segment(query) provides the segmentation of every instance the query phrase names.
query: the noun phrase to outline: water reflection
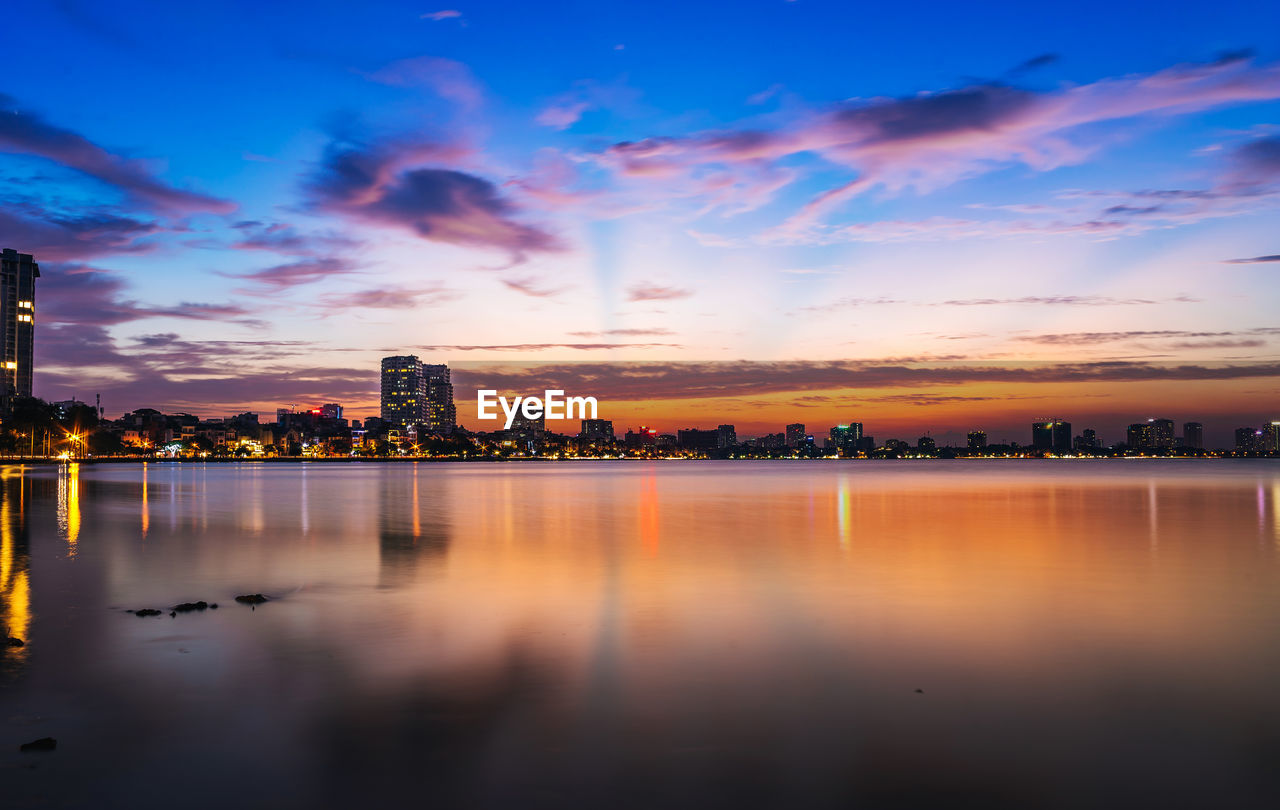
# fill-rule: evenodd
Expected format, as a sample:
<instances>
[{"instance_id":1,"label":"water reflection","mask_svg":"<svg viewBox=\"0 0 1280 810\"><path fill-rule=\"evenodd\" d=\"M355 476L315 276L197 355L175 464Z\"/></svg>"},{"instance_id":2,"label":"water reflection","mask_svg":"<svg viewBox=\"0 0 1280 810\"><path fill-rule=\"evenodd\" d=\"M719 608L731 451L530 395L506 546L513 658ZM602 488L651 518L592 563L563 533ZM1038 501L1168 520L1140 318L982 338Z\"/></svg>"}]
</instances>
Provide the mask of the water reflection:
<instances>
[{"instance_id":1,"label":"water reflection","mask_svg":"<svg viewBox=\"0 0 1280 810\"><path fill-rule=\"evenodd\" d=\"M10 636L29 644L31 640L30 556L25 521L25 479L21 468L0 467L0 645ZM13 672L26 660L30 647L5 647L0 649L1 674Z\"/></svg>"},{"instance_id":2,"label":"water reflection","mask_svg":"<svg viewBox=\"0 0 1280 810\"><path fill-rule=\"evenodd\" d=\"M449 545L452 504L448 501L447 476L440 471L438 465L413 464L408 475L387 465L378 469L378 501L377 518L379 542L379 587L397 588L413 583L423 570L436 568L442 564Z\"/></svg>"},{"instance_id":3,"label":"water reflection","mask_svg":"<svg viewBox=\"0 0 1280 810\"><path fill-rule=\"evenodd\" d=\"M1279 795L1280 703L1272 696L1280 658L1280 469L1261 463L906 464L404 464L88 465L0 470L0 612L13 633L34 641L6 655L0 738L21 741L49 734L61 739L57 757L33 762L0 745L6 802L78 807L219 807L245 803L282 809L431 804L446 807L1049 807L1146 806L1273 808ZM220 610L143 619L123 611L198 599L222 602ZM255 611L233 603L247 591L272 596Z\"/></svg>"}]
</instances>

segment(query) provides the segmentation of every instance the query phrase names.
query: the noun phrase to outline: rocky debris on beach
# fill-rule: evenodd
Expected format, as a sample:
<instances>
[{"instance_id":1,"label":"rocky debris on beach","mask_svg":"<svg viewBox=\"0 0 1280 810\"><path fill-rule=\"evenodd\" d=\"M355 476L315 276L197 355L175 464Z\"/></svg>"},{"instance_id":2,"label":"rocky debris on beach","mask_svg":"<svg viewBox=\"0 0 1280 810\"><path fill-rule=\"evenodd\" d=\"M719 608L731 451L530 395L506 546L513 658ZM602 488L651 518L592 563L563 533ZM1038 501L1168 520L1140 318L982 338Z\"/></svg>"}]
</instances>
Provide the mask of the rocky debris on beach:
<instances>
[{"instance_id":1,"label":"rocky debris on beach","mask_svg":"<svg viewBox=\"0 0 1280 810\"><path fill-rule=\"evenodd\" d=\"M252 594L242 595L235 597L235 601L242 604L255 605L261 604L266 602L269 598L259 593L257 594Z\"/></svg>"},{"instance_id":2,"label":"rocky debris on beach","mask_svg":"<svg viewBox=\"0 0 1280 810\"><path fill-rule=\"evenodd\" d=\"M23 640L16 637L6 637L4 646L16 648L25 646L25 642Z\"/></svg>"},{"instance_id":3,"label":"rocky debris on beach","mask_svg":"<svg viewBox=\"0 0 1280 810\"><path fill-rule=\"evenodd\" d=\"M140 617L159 616L162 612L157 609L141 609L134 611L127 611L135 614L133 615Z\"/></svg>"},{"instance_id":4,"label":"rocky debris on beach","mask_svg":"<svg viewBox=\"0 0 1280 810\"><path fill-rule=\"evenodd\" d=\"M50 737L45 737L26 743L20 745L18 749L22 752L39 751L52 751L56 750L57 743L55 739Z\"/></svg>"}]
</instances>

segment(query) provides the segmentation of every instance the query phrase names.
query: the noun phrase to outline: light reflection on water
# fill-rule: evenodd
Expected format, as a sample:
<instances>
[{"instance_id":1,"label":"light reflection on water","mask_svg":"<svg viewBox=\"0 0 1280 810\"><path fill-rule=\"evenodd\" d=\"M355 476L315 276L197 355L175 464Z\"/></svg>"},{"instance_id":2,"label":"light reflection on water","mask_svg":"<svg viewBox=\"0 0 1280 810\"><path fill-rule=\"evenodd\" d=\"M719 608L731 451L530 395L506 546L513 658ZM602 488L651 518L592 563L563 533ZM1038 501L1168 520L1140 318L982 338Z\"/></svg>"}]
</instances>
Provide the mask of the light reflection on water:
<instances>
[{"instance_id":1,"label":"light reflection on water","mask_svg":"<svg viewBox=\"0 0 1280 810\"><path fill-rule=\"evenodd\" d=\"M329 807L393 805L564 807L854 806L891 807L1277 806L1280 756L1280 466L1270 462L1034 462L88 465L0 468L0 625L29 642L0 659L0 778L15 806L132 807ZM218 611L150 619L122 611L201 599L220 602ZM16 744L47 735L60 740L54 755L17 754ZM261 591L273 600L255 610L233 603L234 595Z\"/></svg>"}]
</instances>

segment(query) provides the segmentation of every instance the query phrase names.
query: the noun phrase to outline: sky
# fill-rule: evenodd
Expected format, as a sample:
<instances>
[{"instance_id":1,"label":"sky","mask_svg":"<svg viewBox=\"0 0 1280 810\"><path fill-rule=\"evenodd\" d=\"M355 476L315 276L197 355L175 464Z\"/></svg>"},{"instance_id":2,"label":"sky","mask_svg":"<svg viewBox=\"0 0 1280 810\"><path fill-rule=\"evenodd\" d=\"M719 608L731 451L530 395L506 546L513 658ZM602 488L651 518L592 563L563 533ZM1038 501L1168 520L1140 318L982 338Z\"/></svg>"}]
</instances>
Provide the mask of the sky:
<instances>
[{"instance_id":1,"label":"sky","mask_svg":"<svg viewBox=\"0 0 1280 810\"><path fill-rule=\"evenodd\" d=\"M1204 422L1210 443L1227 443L1232 429L1280 416L1280 52L1278 3L899 4L770 0L682 3L120 3L65 0L7 9L7 32L27 50L8 53L0 83L0 246L34 254L43 271L37 298L36 395L52 400L100 395L110 417L142 406L214 416L340 401L354 417L376 416L378 359L408 352L455 368L460 420L474 427L476 386L538 394L544 382L601 400L601 417L667 429L732 422L747 436L803 421L818 436L834 424L861 421L872 436L959 438L970 428L1025 441L1031 419L1060 415L1115 442L1126 424L1155 416Z\"/></svg>"}]
</instances>

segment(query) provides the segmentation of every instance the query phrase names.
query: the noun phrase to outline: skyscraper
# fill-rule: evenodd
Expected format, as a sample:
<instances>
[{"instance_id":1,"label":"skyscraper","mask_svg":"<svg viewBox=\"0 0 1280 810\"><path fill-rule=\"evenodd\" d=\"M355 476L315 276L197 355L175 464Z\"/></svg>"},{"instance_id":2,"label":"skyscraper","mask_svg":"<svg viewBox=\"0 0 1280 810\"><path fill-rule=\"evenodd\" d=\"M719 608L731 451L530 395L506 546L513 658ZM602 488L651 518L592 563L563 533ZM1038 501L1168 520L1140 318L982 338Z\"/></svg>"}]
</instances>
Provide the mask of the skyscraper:
<instances>
[{"instance_id":1,"label":"skyscraper","mask_svg":"<svg viewBox=\"0 0 1280 810\"><path fill-rule=\"evenodd\" d=\"M426 425L430 432L450 434L456 426L456 415L449 369L445 364L423 364L417 356L392 356L381 359L381 418L392 424L406 427L419 424Z\"/></svg>"},{"instance_id":2,"label":"skyscraper","mask_svg":"<svg viewBox=\"0 0 1280 810\"><path fill-rule=\"evenodd\" d=\"M1148 421L1152 430L1152 442L1154 447L1159 448L1169 449L1173 448L1175 444L1174 433L1174 422L1169 419L1152 419Z\"/></svg>"},{"instance_id":3,"label":"skyscraper","mask_svg":"<svg viewBox=\"0 0 1280 810\"><path fill-rule=\"evenodd\" d=\"M1032 448L1042 450L1053 450L1057 451L1070 450L1072 446L1072 428L1069 422L1058 419L1034 422L1032 426Z\"/></svg>"},{"instance_id":4,"label":"skyscraper","mask_svg":"<svg viewBox=\"0 0 1280 810\"><path fill-rule=\"evenodd\" d=\"M1150 449L1154 447L1154 432L1150 423L1135 423L1128 426L1126 433L1126 443L1130 449Z\"/></svg>"},{"instance_id":5,"label":"skyscraper","mask_svg":"<svg viewBox=\"0 0 1280 810\"><path fill-rule=\"evenodd\" d=\"M3 357L0 361L4 384L0 389L0 403L7 407L13 396L32 396L34 324L35 279L40 277L39 267L31 255L19 253L11 249L4 249L0 254L0 322L4 323Z\"/></svg>"},{"instance_id":6,"label":"skyscraper","mask_svg":"<svg viewBox=\"0 0 1280 810\"><path fill-rule=\"evenodd\" d=\"M806 435L804 424L797 423L787 425L785 429L785 439L787 447L794 448L804 441Z\"/></svg>"},{"instance_id":7,"label":"skyscraper","mask_svg":"<svg viewBox=\"0 0 1280 810\"><path fill-rule=\"evenodd\" d=\"M450 434L456 428L456 411L450 374L450 370L446 364L424 364L422 368L426 381L426 417L424 421L433 433Z\"/></svg>"},{"instance_id":8,"label":"skyscraper","mask_svg":"<svg viewBox=\"0 0 1280 810\"><path fill-rule=\"evenodd\" d=\"M1203 449L1203 425L1198 422L1189 422L1184 424L1183 431L1183 446L1190 449Z\"/></svg>"},{"instance_id":9,"label":"skyscraper","mask_svg":"<svg viewBox=\"0 0 1280 810\"><path fill-rule=\"evenodd\" d=\"M974 451L986 449L988 441L987 434L983 431L977 430L967 433L967 445L969 450Z\"/></svg>"}]
</instances>

